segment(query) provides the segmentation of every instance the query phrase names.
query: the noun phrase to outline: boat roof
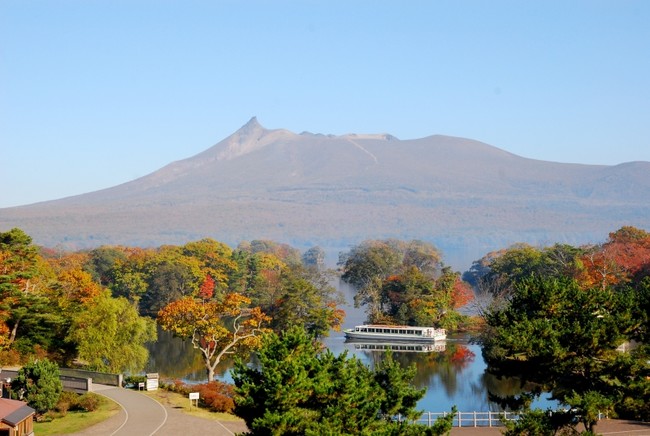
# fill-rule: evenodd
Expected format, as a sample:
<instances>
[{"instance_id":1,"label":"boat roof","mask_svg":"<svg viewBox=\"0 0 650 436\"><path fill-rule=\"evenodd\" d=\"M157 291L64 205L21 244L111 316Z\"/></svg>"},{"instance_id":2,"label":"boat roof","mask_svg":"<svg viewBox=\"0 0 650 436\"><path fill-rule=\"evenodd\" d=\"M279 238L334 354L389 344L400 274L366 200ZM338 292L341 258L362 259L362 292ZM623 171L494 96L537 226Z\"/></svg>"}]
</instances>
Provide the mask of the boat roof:
<instances>
[{"instance_id":1,"label":"boat roof","mask_svg":"<svg viewBox=\"0 0 650 436\"><path fill-rule=\"evenodd\" d=\"M372 324L362 324L364 325L359 325L354 327L364 327L383 328L404 329L434 329L434 327L424 326L414 326L398 325L394 325Z\"/></svg>"}]
</instances>

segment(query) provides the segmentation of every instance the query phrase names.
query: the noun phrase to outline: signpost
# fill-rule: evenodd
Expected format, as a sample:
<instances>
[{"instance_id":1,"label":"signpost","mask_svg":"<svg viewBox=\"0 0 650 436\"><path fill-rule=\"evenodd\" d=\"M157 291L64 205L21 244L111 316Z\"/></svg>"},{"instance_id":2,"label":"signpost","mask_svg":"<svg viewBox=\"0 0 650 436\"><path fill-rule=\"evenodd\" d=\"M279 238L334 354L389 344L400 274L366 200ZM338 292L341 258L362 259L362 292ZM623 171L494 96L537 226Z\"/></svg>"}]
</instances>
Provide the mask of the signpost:
<instances>
[{"instance_id":1,"label":"signpost","mask_svg":"<svg viewBox=\"0 0 650 436\"><path fill-rule=\"evenodd\" d=\"M194 399L196 402L196 406L198 409L199 393L197 392L191 392L190 394L189 392L190 407L191 409Z\"/></svg>"}]
</instances>

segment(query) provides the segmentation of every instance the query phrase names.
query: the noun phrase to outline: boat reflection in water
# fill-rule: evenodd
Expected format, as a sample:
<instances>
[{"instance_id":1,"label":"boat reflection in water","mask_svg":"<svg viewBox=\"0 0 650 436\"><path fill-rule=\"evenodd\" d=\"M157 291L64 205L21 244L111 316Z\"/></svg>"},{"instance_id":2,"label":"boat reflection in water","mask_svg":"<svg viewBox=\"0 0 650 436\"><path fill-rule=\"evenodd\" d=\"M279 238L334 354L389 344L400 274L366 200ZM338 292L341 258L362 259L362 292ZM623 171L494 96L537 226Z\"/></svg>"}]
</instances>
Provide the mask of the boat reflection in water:
<instances>
[{"instance_id":1,"label":"boat reflection in water","mask_svg":"<svg viewBox=\"0 0 650 436\"><path fill-rule=\"evenodd\" d=\"M352 328L344 330L345 338L359 340L384 341L397 341L422 342L431 343L446 340L446 330L433 327L407 326L393 325L365 324L356 326Z\"/></svg>"},{"instance_id":2,"label":"boat reflection in water","mask_svg":"<svg viewBox=\"0 0 650 436\"><path fill-rule=\"evenodd\" d=\"M354 345L355 350L362 351L385 351L390 350L394 352L410 352L419 353L444 352L446 348L446 343L443 341L437 341L434 343L419 343L403 341L404 342L395 341L387 342L376 340L360 340L347 338L345 343Z\"/></svg>"}]
</instances>

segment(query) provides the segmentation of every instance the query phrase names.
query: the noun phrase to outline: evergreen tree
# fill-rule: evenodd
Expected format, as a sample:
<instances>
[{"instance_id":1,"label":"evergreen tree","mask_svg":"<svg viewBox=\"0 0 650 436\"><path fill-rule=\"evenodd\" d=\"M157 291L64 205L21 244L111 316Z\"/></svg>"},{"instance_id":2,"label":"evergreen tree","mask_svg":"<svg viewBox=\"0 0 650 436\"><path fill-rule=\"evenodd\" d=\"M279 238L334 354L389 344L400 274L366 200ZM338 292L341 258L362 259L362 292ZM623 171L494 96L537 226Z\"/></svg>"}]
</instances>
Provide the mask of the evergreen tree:
<instances>
[{"instance_id":1,"label":"evergreen tree","mask_svg":"<svg viewBox=\"0 0 650 436\"><path fill-rule=\"evenodd\" d=\"M441 434L450 430L451 420L432 428L401 422L396 422L394 418L399 414L408 419L416 419L420 413L415 410L416 403L424 394L424 390L415 389L411 384L414 374L414 369L403 370L390 356L374 372L356 358L348 358L346 353L336 356L311 337L302 329L294 327L280 336L273 333L266 336L258 355L258 364L252 368L240 360L236 363L233 374L237 392L235 413L246 421L251 435L315 435L319 434L362 435Z\"/></svg>"},{"instance_id":2,"label":"evergreen tree","mask_svg":"<svg viewBox=\"0 0 650 436\"><path fill-rule=\"evenodd\" d=\"M62 391L62 386L58 366L54 363L47 360L36 360L21 368L17 376L12 382L12 391L27 402L30 407L34 408L37 412L41 414L53 408L57 403Z\"/></svg>"},{"instance_id":3,"label":"evergreen tree","mask_svg":"<svg viewBox=\"0 0 650 436\"><path fill-rule=\"evenodd\" d=\"M605 405L595 393L613 401L618 413L628 418L647 419L647 407L650 384L647 366L648 350L644 344L628 352L618 351L618 347L625 345L631 346L630 340L637 338L644 327L635 314L638 309L638 296L634 289L627 287L601 289L597 287L584 289L573 279L546 279L537 277L515 283L507 305L493 308L486 316L486 328L482 335L483 355L490 372L498 376L513 376L538 384L540 390L551 391L557 400L578 410L581 416L586 417L594 404Z\"/></svg>"}]
</instances>

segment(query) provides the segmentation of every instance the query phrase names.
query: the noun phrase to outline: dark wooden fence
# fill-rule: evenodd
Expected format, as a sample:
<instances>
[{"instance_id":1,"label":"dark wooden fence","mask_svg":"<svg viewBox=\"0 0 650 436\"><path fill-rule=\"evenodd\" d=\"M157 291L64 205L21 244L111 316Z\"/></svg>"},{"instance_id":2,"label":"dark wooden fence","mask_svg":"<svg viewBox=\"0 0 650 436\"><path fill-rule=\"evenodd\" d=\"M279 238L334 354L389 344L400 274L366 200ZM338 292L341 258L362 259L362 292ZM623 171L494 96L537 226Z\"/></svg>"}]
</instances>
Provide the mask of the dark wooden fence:
<instances>
[{"instance_id":1,"label":"dark wooden fence","mask_svg":"<svg viewBox=\"0 0 650 436\"><path fill-rule=\"evenodd\" d=\"M62 383L64 391L83 393L92 391L93 383L98 384L102 384L121 387L123 378L122 374L112 374L65 368L60 368L60 379ZM0 373L0 380L4 385L8 379L15 379L18 374L18 370L14 369L2 369Z\"/></svg>"}]
</instances>

